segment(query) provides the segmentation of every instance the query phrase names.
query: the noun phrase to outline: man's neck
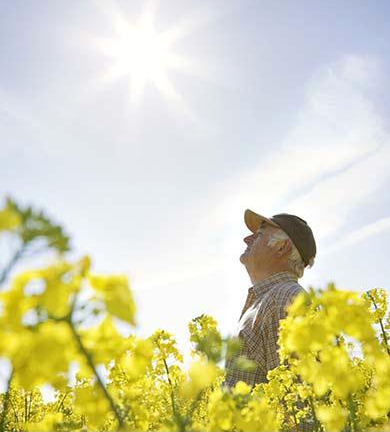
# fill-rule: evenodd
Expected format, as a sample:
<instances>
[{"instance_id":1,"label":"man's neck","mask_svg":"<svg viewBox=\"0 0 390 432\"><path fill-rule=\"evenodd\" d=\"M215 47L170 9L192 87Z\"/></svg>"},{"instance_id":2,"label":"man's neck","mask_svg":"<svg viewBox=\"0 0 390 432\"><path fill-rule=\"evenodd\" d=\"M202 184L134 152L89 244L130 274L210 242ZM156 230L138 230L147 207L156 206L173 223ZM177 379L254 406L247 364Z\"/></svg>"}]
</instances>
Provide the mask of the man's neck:
<instances>
[{"instance_id":1,"label":"man's neck","mask_svg":"<svg viewBox=\"0 0 390 432\"><path fill-rule=\"evenodd\" d=\"M281 272L289 271L289 268L281 267L279 268L269 269L264 271L252 272L248 271L249 276L253 286L259 283L270 276Z\"/></svg>"}]
</instances>

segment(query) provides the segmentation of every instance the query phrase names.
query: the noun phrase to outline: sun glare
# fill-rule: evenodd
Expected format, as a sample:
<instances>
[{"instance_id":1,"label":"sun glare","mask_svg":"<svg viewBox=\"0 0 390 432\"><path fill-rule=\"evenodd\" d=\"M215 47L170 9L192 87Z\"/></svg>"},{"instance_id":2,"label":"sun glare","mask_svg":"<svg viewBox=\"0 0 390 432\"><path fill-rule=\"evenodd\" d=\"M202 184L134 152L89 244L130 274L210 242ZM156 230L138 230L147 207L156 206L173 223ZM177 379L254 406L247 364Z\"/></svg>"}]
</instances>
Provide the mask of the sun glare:
<instances>
[{"instance_id":1,"label":"sun glare","mask_svg":"<svg viewBox=\"0 0 390 432\"><path fill-rule=\"evenodd\" d=\"M112 81L122 78L129 78L130 94L132 101L138 101L143 94L147 85L152 84L162 93L172 99L180 100L180 96L169 79L167 73L169 69L185 69L188 65L184 58L173 53L172 47L180 35L170 31L158 33L155 28L154 21L154 16L150 11L145 13L137 24L131 24L125 20L123 16L117 17L115 24L115 38L95 39L99 49L112 59L112 63L104 77L104 81Z\"/></svg>"}]
</instances>

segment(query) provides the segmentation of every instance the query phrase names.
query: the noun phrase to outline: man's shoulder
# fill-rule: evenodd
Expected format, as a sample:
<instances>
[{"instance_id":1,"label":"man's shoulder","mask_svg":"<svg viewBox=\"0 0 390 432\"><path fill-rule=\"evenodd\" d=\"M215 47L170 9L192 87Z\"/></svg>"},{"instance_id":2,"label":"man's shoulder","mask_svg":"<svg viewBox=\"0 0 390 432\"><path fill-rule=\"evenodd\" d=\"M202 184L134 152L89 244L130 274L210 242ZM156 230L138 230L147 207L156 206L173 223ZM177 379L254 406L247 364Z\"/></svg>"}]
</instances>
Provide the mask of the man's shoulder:
<instances>
[{"instance_id":1,"label":"man's shoulder","mask_svg":"<svg viewBox=\"0 0 390 432\"><path fill-rule=\"evenodd\" d=\"M301 292L306 292L302 286L295 280L291 280L287 281L284 281L277 284L272 288L272 297L275 298L281 297L282 298L286 296L287 295L296 295L300 293Z\"/></svg>"},{"instance_id":2,"label":"man's shoulder","mask_svg":"<svg viewBox=\"0 0 390 432\"><path fill-rule=\"evenodd\" d=\"M290 281L281 283L276 285L269 293L269 302L273 303L278 308L284 309L288 305L293 302L296 296L301 293L306 293L305 289L296 281L292 280Z\"/></svg>"}]
</instances>

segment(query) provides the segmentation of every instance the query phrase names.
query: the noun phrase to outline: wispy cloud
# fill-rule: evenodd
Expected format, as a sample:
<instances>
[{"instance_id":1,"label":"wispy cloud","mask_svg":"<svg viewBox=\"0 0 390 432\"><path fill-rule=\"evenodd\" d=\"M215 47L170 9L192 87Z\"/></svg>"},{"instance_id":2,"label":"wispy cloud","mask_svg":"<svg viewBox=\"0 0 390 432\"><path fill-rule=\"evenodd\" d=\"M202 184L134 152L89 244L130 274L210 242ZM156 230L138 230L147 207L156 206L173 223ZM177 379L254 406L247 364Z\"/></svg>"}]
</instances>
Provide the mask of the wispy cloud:
<instances>
[{"instance_id":1,"label":"wispy cloud","mask_svg":"<svg viewBox=\"0 0 390 432\"><path fill-rule=\"evenodd\" d=\"M350 233L321 253L325 255L332 253L336 251L353 245L365 239L390 229L390 217L386 217L378 220L372 223L366 225Z\"/></svg>"},{"instance_id":2,"label":"wispy cloud","mask_svg":"<svg viewBox=\"0 0 390 432\"><path fill-rule=\"evenodd\" d=\"M347 218L353 210L379 188L390 177L390 173L388 169L390 158L390 147L387 141L377 151L343 171L328 178L315 185L309 192L293 201L288 207L290 212L303 213L313 224L314 229L318 234L318 238L323 238L336 232L343 227Z\"/></svg>"}]
</instances>

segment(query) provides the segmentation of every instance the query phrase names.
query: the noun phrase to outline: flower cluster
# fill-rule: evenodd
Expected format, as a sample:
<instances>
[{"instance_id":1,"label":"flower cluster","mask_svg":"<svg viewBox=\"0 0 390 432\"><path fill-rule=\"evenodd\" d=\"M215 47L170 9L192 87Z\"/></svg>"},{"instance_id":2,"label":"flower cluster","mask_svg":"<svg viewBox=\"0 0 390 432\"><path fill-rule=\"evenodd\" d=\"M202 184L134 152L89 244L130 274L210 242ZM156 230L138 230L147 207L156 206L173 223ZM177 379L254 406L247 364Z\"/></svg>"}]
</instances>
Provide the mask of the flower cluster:
<instances>
[{"instance_id":1,"label":"flower cluster","mask_svg":"<svg viewBox=\"0 0 390 432\"><path fill-rule=\"evenodd\" d=\"M323 290L299 294L289 308L287 317L280 322L279 341L280 365L267 373L267 382L252 387L239 381L233 389L224 384L224 360L237 346L237 340L222 337L213 318L205 314L193 319L188 325L193 357L189 365L184 362L173 335L161 329L144 338L136 336L132 330L136 324L136 306L126 277L119 275L99 275L92 271L89 256L75 262L59 259L47 267L26 271L13 277L0 293L0 354L3 372L9 370L6 388L0 395L0 431L305 431L335 431L390 430L390 359L389 334L390 324L386 293L383 289L373 289L361 295L355 292L339 290L331 283ZM22 233L31 215L8 203L0 213L0 231ZM59 235L57 245L64 245L65 237L51 228L49 219L42 219L47 226L47 236ZM53 395L49 401L45 396L49 387ZM34 240L29 236L28 245Z\"/></svg>"}]
</instances>

